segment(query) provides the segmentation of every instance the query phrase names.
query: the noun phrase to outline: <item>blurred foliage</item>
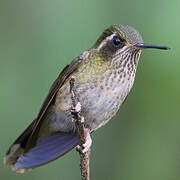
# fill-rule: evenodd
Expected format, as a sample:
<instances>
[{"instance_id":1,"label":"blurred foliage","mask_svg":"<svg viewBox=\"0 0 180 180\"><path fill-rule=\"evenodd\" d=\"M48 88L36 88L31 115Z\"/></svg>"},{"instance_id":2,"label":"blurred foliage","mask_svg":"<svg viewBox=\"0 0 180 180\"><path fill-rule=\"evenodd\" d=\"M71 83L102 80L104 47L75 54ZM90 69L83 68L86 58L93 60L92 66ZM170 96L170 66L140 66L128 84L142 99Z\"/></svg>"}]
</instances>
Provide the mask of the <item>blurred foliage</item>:
<instances>
[{"instance_id":1,"label":"blurred foliage","mask_svg":"<svg viewBox=\"0 0 180 180\"><path fill-rule=\"evenodd\" d=\"M0 80L1 84L0 103L0 107L1 111L0 116L1 121L0 132L1 149L0 158L1 162L6 151L9 146L22 131L33 119L36 115L46 95L51 84L65 65L81 52L91 47L103 30L112 24L116 23L127 24L133 26L142 34L144 42L161 45L168 45L172 51L147 50L142 54L137 73L135 85L126 102L121 108L118 114L110 123L93 134L93 144L91 158L91 169L92 179L121 180L180 180L180 120L179 116L180 100L180 85L179 81L180 53L178 49L180 24L179 17L179 13L180 1L154 0L149 1L139 0L131 1L133 0L97 0L67 0L51 0L18 0L14 1L8 0L0 0ZM48 179L55 180L71 180L80 179L79 164L79 158L76 152L72 151L60 159L40 168L35 169L31 172L22 175L14 172L0 164L0 179L17 180L23 179L30 180Z\"/></svg>"}]
</instances>

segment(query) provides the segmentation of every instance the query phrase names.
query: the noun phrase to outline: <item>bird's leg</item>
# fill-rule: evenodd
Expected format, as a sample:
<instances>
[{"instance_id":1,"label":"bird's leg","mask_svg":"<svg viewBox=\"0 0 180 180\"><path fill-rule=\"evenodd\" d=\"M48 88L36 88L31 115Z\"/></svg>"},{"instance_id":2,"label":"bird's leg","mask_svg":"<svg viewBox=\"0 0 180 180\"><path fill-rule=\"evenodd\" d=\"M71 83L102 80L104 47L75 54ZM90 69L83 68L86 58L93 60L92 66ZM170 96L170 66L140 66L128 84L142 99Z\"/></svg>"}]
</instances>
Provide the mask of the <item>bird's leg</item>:
<instances>
[{"instance_id":1,"label":"bird's leg","mask_svg":"<svg viewBox=\"0 0 180 180\"><path fill-rule=\"evenodd\" d=\"M86 141L85 142L82 146L85 148L81 151L84 153L87 152L90 148L92 144L92 140L90 134L90 130L88 128L84 128L84 136Z\"/></svg>"},{"instance_id":2,"label":"bird's leg","mask_svg":"<svg viewBox=\"0 0 180 180\"><path fill-rule=\"evenodd\" d=\"M84 131L85 143L81 145L83 146L78 145L77 148L77 150L81 152L82 153L86 153L90 148L92 144L92 140L90 134L90 130L88 128L84 128Z\"/></svg>"}]
</instances>

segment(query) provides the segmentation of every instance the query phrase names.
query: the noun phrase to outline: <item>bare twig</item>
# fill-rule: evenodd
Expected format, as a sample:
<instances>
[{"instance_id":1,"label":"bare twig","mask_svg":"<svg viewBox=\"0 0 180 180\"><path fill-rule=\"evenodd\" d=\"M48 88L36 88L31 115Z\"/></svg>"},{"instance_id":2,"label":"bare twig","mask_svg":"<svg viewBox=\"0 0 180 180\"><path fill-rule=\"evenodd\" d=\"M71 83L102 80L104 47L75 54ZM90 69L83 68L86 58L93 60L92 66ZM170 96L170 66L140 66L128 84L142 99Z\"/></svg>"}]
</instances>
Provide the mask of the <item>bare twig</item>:
<instances>
[{"instance_id":1,"label":"bare twig","mask_svg":"<svg viewBox=\"0 0 180 180\"><path fill-rule=\"evenodd\" d=\"M80 141L79 143L80 149L82 149L84 148L83 145L84 144L86 140L85 141L84 130L84 116L83 118L80 114L81 110L81 105L75 91L74 85L75 83L75 78L73 77L71 77L70 82L70 93L72 102L71 113L75 122L76 127ZM82 153L83 152L79 151L80 158L80 162L81 178L83 180L90 180L90 170L89 166L90 156L90 150L89 148L88 152Z\"/></svg>"}]
</instances>

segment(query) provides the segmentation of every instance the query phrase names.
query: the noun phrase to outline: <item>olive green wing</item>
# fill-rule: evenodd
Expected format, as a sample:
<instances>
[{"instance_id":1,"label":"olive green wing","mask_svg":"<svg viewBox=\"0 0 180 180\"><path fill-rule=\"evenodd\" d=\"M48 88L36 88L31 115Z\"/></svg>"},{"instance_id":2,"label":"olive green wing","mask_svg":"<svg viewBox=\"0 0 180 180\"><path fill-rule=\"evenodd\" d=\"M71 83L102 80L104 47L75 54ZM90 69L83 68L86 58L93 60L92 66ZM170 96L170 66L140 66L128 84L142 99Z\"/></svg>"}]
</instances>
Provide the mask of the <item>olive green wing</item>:
<instances>
[{"instance_id":1,"label":"olive green wing","mask_svg":"<svg viewBox=\"0 0 180 180\"><path fill-rule=\"evenodd\" d=\"M52 85L47 96L44 101L40 110L38 114L35 122L33 128L33 130L30 137L29 138L26 145L25 151L27 151L32 147L34 146L36 141L39 130L43 121L43 116L45 113L47 109L53 101L55 96L58 91L63 85L65 81L78 67L81 63L83 59L83 55L81 55L77 57L68 65L67 65L59 75Z\"/></svg>"},{"instance_id":2,"label":"olive green wing","mask_svg":"<svg viewBox=\"0 0 180 180\"><path fill-rule=\"evenodd\" d=\"M4 163L7 165L11 165L15 163L18 158L22 153L26 152L30 149L36 144L37 136L38 133L40 128L43 121L43 117L46 111L50 105L53 101L55 96L58 91L63 85L65 81L79 66L82 62L83 60L83 56L82 54L77 57L68 65L67 65L59 75L52 85L47 96L44 101L37 116L33 121L24 131L15 141L10 147L6 154L6 156L4 159Z\"/></svg>"}]
</instances>

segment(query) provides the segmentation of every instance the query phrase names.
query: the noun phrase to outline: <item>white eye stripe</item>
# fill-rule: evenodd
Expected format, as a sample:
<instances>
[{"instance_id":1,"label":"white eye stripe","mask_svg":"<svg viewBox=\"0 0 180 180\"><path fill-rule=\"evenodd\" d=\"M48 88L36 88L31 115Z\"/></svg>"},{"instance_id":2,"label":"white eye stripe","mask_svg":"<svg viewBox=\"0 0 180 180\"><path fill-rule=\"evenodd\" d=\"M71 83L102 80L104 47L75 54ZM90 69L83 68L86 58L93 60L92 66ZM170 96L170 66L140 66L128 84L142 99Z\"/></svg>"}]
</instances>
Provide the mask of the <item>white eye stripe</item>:
<instances>
[{"instance_id":1,"label":"white eye stripe","mask_svg":"<svg viewBox=\"0 0 180 180\"><path fill-rule=\"evenodd\" d=\"M97 49L99 51L107 42L112 40L115 35L116 37L116 34L112 33L114 34L112 34L104 39Z\"/></svg>"},{"instance_id":2,"label":"white eye stripe","mask_svg":"<svg viewBox=\"0 0 180 180\"><path fill-rule=\"evenodd\" d=\"M118 36L115 34L113 34L107 37L106 38L105 40L108 41L112 40L114 36Z\"/></svg>"}]
</instances>

